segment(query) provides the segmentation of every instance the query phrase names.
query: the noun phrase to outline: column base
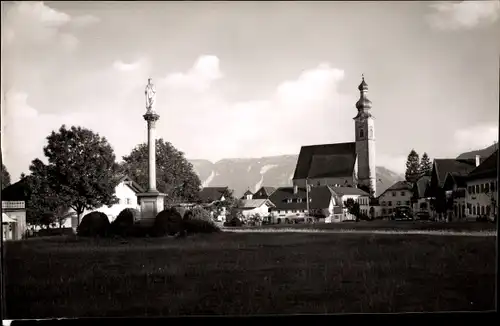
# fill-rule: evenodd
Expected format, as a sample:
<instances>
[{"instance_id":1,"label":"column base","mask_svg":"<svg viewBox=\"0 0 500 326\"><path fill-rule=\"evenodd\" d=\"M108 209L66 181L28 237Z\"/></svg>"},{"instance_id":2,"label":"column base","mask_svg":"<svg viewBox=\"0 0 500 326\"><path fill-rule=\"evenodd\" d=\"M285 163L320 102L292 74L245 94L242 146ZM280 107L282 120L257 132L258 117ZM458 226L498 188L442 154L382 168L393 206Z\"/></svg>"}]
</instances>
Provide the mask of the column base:
<instances>
[{"instance_id":1,"label":"column base","mask_svg":"<svg viewBox=\"0 0 500 326\"><path fill-rule=\"evenodd\" d=\"M137 223L142 226L152 226L158 213L164 210L164 197L167 195L154 190L153 190L145 193L141 193L137 194L140 201L140 217Z\"/></svg>"}]
</instances>

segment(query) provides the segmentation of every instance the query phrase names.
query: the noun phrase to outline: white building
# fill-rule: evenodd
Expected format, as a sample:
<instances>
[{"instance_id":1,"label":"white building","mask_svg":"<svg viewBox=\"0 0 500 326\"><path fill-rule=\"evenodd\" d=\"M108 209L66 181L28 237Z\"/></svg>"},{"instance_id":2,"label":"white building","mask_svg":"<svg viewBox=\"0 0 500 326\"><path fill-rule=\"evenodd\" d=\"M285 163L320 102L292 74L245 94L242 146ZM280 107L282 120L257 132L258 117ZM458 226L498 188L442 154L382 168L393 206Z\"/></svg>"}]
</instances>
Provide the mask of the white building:
<instances>
[{"instance_id":1,"label":"white building","mask_svg":"<svg viewBox=\"0 0 500 326\"><path fill-rule=\"evenodd\" d=\"M237 209L247 218L258 214L262 218L270 215L270 210L276 206L269 200L267 199L241 199Z\"/></svg>"},{"instance_id":2,"label":"white building","mask_svg":"<svg viewBox=\"0 0 500 326\"><path fill-rule=\"evenodd\" d=\"M115 188L115 194L119 202L111 206L103 206L99 208L90 210L85 210L80 218L83 218L87 214L93 212L101 212L107 215L111 223L123 209L130 208L140 210L140 207L137 194L144 192L141 186L134 181L129 177L125 175L119 179ZM70 221L66 221L64 226L76 229L78 225L77 216L73 216ZM71 208L70 211L75 212Z\"/></svg>"},{"instance_id":3,"label":"white building","mask_svg":"<svg viewBox=\"0 0 500 326\"><path fill-rule=\"evenodd\" d=\"M412 188L411 184L405 181L398 181L393 185L383 192L379 197L379 202L382 209L382 216L390 216L394 211L395 207L406 207L411 209Z\"/></svg>"},{"instance_id":4,"label":"white building","mask_svg":"<svg viewBox=\"0 0 500 326\"><path fill-rule=\"evenodd\" d=\"M469 173L466 179L467 190L466 195L467 218L473 218L485 216L494 221L497 215L498 197L497 170L498 153L498 149L495 152Z\"/></svg>"}]
</instances>

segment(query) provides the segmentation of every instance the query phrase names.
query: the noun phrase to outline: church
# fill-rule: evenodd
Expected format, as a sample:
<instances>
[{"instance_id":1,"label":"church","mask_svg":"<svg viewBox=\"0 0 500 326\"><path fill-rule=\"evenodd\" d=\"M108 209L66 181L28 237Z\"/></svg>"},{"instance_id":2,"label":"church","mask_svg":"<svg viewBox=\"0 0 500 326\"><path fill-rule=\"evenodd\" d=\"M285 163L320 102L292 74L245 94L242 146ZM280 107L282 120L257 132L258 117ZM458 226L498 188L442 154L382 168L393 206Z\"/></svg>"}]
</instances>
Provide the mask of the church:
<instances>
[{"instance_id":1,"label":"church","mask_svg":"<svg viewBox=\"0 0 500 326\"><path fill-rule=\"evenodd\" d=\"M374 118L371 113L372 103L367 97L368 87L363 75L362 81L358 88L360 92L360 97L356 104L357 114L354 119L355 142L302 146L300 151L293 178L293 187L305 188L307 184L311 187L317 186L347 187L356 187L364 190L369 193L372 198L376 193L375 141L374 126Z\"/></svg>"}]
</instances>

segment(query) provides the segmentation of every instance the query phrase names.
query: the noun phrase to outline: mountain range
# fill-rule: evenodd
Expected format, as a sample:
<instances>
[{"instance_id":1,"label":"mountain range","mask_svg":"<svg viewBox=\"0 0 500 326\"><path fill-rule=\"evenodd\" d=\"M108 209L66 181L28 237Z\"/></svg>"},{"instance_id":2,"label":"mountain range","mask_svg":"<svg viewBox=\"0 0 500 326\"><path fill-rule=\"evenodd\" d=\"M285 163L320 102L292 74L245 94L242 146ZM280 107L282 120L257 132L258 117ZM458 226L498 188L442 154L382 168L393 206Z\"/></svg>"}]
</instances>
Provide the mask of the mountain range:
<instances>
[{"instance_id":1,"label":"mountain range","mask_svg":"<svg viewBox=\"0 0 500 326\"><path fill-rule=\"evenodd\" d=\"M208 160L198 159L189 160L192 164L202 183L203 187L214 186L227 186L234 191L234 196L241 197L246 190L254 192L258 190L261 186L279 187L292 185L292 179L297 161L299 155L284 155L278 156L255 158L223 159L214 163ZM377 193L380 194L393 184L398 181L404 180L404 175L399 174L382 167L376 167L377 179Z\"/></svg>"}]
</instances>

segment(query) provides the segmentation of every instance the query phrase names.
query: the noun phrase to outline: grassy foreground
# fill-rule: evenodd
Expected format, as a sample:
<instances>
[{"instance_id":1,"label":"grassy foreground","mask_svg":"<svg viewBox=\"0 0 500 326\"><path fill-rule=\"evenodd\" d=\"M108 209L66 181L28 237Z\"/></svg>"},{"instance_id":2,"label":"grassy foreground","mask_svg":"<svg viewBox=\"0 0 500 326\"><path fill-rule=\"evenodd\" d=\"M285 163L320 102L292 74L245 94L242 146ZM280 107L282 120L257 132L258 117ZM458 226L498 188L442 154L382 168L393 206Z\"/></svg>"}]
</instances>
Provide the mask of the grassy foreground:
<instances>
[{"instance_id":1,"label":"grassy foreground","mask_svg":"<svg viewBox=\"0 0 500 326\"><path fill-rule=\"evenodd\" d=\"M386 312L462 310L494 310L495 274L495 251L496 237L471 237L408 235L312 234L289 233L261 234L224 233L195 236L182 239L167 238L118 240L108 239L84 239L73 237L43 238L7 243L6 250L7 319L61 317L200 315L205 314L264 314Z\"/></svg>"}]
</instances>

